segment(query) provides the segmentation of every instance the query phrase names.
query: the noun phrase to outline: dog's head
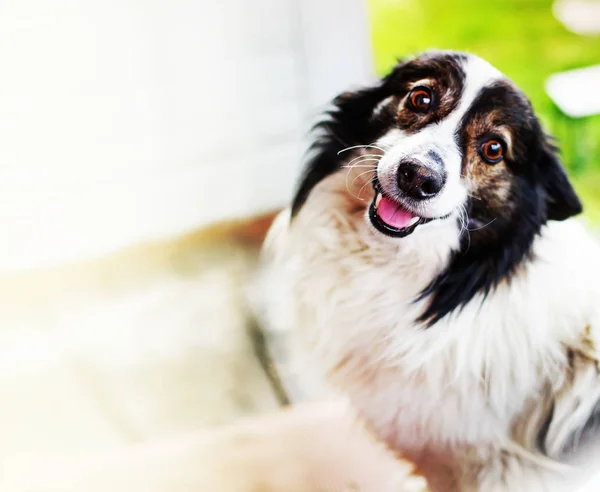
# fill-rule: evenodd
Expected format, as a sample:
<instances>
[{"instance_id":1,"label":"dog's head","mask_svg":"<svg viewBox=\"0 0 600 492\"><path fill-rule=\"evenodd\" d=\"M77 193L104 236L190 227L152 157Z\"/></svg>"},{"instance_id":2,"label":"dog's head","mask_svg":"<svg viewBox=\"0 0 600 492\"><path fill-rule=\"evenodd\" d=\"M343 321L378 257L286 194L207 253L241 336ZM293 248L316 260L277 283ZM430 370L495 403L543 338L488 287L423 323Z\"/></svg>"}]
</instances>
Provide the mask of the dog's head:
<instances>
[{"instance_id":1,"label":"dog's head","mask_svg":"<svg viewBox=\"0 0 600 492\"><path fill-rule=\"evenodd\" d=\"M554 146L544 133L528 99L516 86L488 63L472 55L453 52L430 52L398 64L391 73L372 87L340 95L333 102L334 108L317 128L322 132L313 148L314 154L308 165L292 207L292 215L299 212L316 184L345 166L372 164L373 191L365 216L384 241L400 241L442 221L453 221L460 246L445 273L434 280L423 294L432 300L422 319L432 323L468 301L478 292L486 292L499 281L512 273L521 260L529 254L534 238L547 220L563 220L581 212L581 205L558 160ZM362 159L351 152L358 149L370 157Z\"/></svg>"}]
</instances>

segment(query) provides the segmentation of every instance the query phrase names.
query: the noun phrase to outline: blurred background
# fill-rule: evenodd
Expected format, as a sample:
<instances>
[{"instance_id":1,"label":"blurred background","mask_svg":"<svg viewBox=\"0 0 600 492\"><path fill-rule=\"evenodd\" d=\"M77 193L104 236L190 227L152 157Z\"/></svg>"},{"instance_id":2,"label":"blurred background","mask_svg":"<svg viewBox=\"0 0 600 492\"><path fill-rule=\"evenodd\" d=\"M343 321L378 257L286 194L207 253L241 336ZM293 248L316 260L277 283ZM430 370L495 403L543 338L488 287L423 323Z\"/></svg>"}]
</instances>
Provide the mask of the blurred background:
<instances>
[{"instance_id":1,"label":"blurred background","mask_svg":"<svg viewBox=\"0 0 600 492\"><path fill-rule=\"evenodd\" d=\"M523 88L563 150L564 161L586 205L586 220L595 228L600 217L600 2L589 0L179 0L1 0L0 5L0 378L0 486L4 490L39 490L43 466L32 476L30 463L51 463L59 455L67 474L77 457L126 452L134 446L220 425L277 408L280 404L259 360L260 345L248 314L246 284L251 278L260 243L274 213L290 200L307 142L307 130L327 101L343 90L367 83L390 69L397 58L431 48L466 50L486 58Z\"/></svg>"}]
</instances>

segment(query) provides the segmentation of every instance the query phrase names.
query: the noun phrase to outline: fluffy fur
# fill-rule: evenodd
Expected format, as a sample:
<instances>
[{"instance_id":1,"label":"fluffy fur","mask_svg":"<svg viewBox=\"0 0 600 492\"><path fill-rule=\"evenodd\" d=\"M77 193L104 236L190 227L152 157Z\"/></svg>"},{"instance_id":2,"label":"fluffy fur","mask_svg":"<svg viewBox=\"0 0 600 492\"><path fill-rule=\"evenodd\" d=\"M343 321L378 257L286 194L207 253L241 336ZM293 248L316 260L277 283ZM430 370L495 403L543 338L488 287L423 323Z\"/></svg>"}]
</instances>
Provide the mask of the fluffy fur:
<instances>
[{"instance_id":1,"label":"fluffy fur","mask_svg":"<svg viewBox=\"0 0 600 492\"><path fill-rule=\"evenodd\" d=\"M285 375L293 399L314 398L334 391L347 398L382 438L421 467L435 491L520 491L555 490L596 432L600 414L597 346L600 335L600 249L579 222L571 218L581 212L580 204L526 97L504 76L480 58L461 53L433 52L402 62L377 85L340 95L318 128L314 147L292 205L275 221L265 246L265 262L263 320L272 331L285 334L285 354L292 362ZM444 187L432 198L415 203L397 189L398 163L408 158L443 167ZM426 220L405 237L390 237L376 228L369 214L377 190ZM493 166L481 159L480 144L493 136L504 143L505 159ZM423 85L431 89L433 102L427 113L416 113L407 106L412 89Z\"/></svg>"}]
</instances>

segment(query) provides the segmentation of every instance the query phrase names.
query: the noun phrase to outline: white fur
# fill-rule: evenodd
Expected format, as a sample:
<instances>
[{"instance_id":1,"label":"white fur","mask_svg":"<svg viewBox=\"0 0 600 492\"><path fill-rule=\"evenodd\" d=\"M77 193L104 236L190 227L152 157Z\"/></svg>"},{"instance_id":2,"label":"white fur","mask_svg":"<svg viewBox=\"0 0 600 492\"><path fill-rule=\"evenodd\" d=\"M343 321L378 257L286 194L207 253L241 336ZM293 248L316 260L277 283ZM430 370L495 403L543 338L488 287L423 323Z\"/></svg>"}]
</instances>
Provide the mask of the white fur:
<instances>
[{"instance_id":1,"label":"white fur","mask_svg":"<svg viewBox=\"0 0 600 492\"><path fill-rule=\"evenodd\" d=\"M291 224L287 210L276 220L266 244L265 303L264 319L268 326L289 334L286 357L293 357L287 373L295 398L318 398L323 392L334 391L349 398L380 436L423 468L435 491L520 491L557 490L555 473L563 468L535 451L534 442L550 397L557 401L556 415L548 434L549 446L557 451L568 432L584 422L599 395L595 347L600 335L600 248L576 220L549 223L534 244L534 258L523 263L510 282L502 282L487 298L477 297L427 330L414 322L427 303L413 300L447 265L452 251L458 247L459 230L456 219L438 220L419 227L411 236L396 240L378 233L364 217L371 195L364 201L356 197L368 179L355 169L344 169L318 183ZM481 85L498 76L484 65L470 71L478 76L469 79L464 99L452 117L435 131L450 132ZM571 347L582 362L575 373L569 373L565 348ZM449 202L460 203L458 184Z\"/></svg>"}]
</instances>

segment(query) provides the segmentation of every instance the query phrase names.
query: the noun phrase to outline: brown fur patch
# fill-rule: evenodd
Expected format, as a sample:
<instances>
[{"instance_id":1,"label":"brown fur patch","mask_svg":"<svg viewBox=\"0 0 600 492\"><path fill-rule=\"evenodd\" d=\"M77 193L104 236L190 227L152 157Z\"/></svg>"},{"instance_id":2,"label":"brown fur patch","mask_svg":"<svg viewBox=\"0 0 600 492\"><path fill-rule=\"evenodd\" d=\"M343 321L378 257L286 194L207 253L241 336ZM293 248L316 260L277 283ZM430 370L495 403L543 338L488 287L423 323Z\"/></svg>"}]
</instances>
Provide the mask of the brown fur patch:
<instances>
[{"instance_id":1,"label":"brown fur patch","mask_svg":"<svg viewBox=\"0 0 600 492\"><path fill-rule=\"evenodd\" d=\"M462 173L476 208L482 209L489 218L512 215L518 205L512 196L514 173L509 164L516 159L514 144L518 141L518 128L514 127L515 108L520 102L520 95L508 81L499 81L485 96L475 102L464 120L460 135L464 152L464 156ZM502 139L506 145L504 159L494 164L486 162L479 153L481 145L491 138ZM519 110L526 113L526 107ZM510 100L515 97L517 101Z\"/></svg>"},{"instance_id":2,"label":"brown fur patch","mask_svg":"<svg viewBox=\"0 0 600 492\"><path fill-rule=\"evenodd\" d=\"M430 79L426 85L432 92L434 99L434 103L431 111L426 113L418 113L414 111L407 106L407 100L410 92L407 92L404 98L400 101L396 118L397 125L407 133L414 133L429 124L443 119L449 115L457 106L460 98L460 87L452 87L450 80L438 79ZM420 84L411 84L415 86Z\"/></svg>"},{"instance_id":3,"label":"brown fur patch","mask_svg":"<svg viewBox=\"0 0 600 492\"><path fill-rule=\"evenodd\" d=\"M600 363L596 346L592 334L590 325L587 325L579 337L578 344L575 346L568 347L568 352L572 354L569 359L570 367L574 369L575 363L574 364L575 354L580 358L595 364L596 370L600 372Z\"/></svg>"},{"instance_id":4,"label":"brown fur patch","mask_svg":"<svg viewBox=\"0 0 600 492\"><path fill-rule=\"evenodd\" d=\"M415 133L427 125L441 120L449 115L458 105L463 89L465 75L462 68L463 59L458 55L445 55L436 57L426 56L417 58L400 65L390 76L387 81L386 87L392 94L390 101L382 111L388 112L397 127L408 133ZM417 86L425 86L431 90L433 98L431 110L426 113L418 113L407 106L407 97L411 90Z\"/></svg>"},{"instance_id":5,"label":"brown fur patch","mask_svg":"<svg viewBox=\"0 0 600 492\"><path fill-rule=\"evenodd\" d=\"M504 134L504 140L511 140L506 128L498 129L502 125L501 112L496 110L486 113L475 114L463 129L464 148L463 175L468 185L469 191L473 199L484 201L490 210L501 211L506 211L506 207L511 205L510 196L512 175L504 160L494 164L487 163L479 154L479 148L482 143L482 137L486 135Z\"/></svg>"}]
</instances>

